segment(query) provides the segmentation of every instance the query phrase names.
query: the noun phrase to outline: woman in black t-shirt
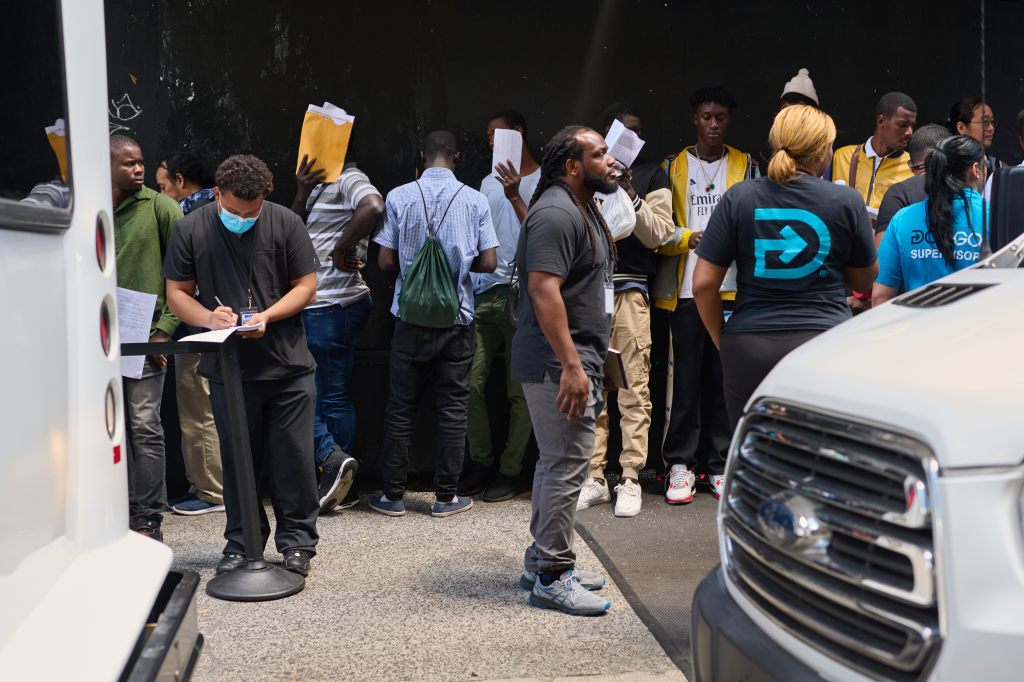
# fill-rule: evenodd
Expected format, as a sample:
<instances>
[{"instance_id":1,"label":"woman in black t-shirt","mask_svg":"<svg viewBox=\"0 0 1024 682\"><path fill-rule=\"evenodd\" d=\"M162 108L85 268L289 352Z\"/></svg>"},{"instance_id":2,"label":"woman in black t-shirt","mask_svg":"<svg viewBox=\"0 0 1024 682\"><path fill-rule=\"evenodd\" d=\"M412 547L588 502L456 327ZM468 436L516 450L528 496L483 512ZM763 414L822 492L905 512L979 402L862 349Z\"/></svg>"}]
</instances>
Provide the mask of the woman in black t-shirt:
<instances>
[{"instance_id":1,"label":"woman in black t-shirt","mask_svg":"<svg viewBox=\"0 0 1024 682\"><path fill-rule=\"evenodd\" d=\"M775 151L768 167L768 177L740 182L727 191L712 216L696 253L700 259L694 273L694 299L704 324L721 353L727 411L734 428L748 399L771 369L792 349L852 316L846 302L847 288L862 291L870 289L878 269L872 232L864 203L856 190L822 181L821 176L831 160L836 129L830 116L810 106L796 105L780 110L771 129L770 141ZM737 263L737 295L734 312L726 324L718 291L729 265Z\"/></svg>"}]
</instances>

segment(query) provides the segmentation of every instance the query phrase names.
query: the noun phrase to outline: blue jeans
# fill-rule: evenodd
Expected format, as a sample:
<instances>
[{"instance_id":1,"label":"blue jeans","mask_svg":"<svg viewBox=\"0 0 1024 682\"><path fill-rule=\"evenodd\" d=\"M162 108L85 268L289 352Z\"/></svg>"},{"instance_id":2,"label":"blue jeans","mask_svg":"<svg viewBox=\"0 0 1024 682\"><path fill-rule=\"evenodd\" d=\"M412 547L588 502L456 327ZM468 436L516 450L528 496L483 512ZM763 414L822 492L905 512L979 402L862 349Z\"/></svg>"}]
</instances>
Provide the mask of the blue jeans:
<instances>
[{"instance_id":1,"label":"blue jeans","mask_svg":"<svg viewBox=\"0 0 1024 682\"><path fill-rule=\"evenodd\" d=\"M365 297L347 306L338 304L302 311L308 346L317 364L315 379L317 396L314 421L314 452L317 465L322 463L336 444L346 453L350 453L355 440L356 418L352 397L351 386L356 344L372 309L371 296Z\"/></svg>"}]
</instances>

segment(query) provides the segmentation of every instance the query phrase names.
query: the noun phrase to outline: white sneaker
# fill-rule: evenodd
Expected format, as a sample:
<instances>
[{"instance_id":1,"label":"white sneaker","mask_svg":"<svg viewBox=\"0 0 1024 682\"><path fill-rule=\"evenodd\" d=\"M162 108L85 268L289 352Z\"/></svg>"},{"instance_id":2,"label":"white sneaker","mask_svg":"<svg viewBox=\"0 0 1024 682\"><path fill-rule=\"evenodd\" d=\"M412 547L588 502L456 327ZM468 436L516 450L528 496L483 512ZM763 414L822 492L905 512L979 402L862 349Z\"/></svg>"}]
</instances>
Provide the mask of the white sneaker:
<instances>
[{"instance_id":1,"label":"white sneaker","mask_svg":"<svg viewBox=\"0 0 1024 682\"><path fill-rule=\"evenodd\" d=\"M588 478L583 487L580 494L577 505L577 511L585 509L598 504L611 502L611 495L606 481L593 478Z\"/></svg>"},{"instance_id":2,"label":"white sneaker","mask_svg":"<svg viewBox=\"0 0 1024 682\"><path fill-rule=\"evenodd\" d=\"M721 499L724 489L725 478L724 474L711 476L712 491L716 499Z\"/></svg>"},{"instance_id":3,"label":"white sneaker","mask_svg":"<svg viewBox=\"0 0 1024 682\"><path fill-rule=\"evenodd\" d=\"M685 504L693 501L693 491L696 479L695 474L688 469L685 465L677 464L670 467L668 486L665 496L666 500L669 504Z\"/></svg>"},{"instance_id":4,"label":"white sneaker","mask_svg":"<svg viewBox=\"0 0 1024 682\"><path fill-rule=\"evenodd\" d=\"M637 515L641 511L642 498L641 489L639 485L631 479L624 479L615 488L615 492L617 493L614 514L617 517L632 517Z\"/></svg>"}]
</instances>

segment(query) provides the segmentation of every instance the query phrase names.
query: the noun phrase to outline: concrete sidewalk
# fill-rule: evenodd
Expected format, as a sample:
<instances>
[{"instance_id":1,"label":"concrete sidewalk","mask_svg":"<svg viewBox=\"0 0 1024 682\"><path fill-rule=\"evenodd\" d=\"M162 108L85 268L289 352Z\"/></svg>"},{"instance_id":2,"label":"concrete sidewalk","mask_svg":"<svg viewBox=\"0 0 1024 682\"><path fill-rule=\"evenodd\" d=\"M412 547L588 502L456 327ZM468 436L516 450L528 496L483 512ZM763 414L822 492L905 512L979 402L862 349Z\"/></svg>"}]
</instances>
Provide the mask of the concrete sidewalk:
<instances>
[{"instance_id":1,"label":"concrete sidewalk","mask_svg":"<svg viewBox=\"0 0 1024 682\"><path fill-rule=\"evenodd\" d=\"M586 619L529 607L526 592L517 587L523 552L529 541L529 497L492 505L478 501L470 512L441 520L428 516L432 494L410 493L407 497L408 516L390 519L361 507L331 514L319 520L320 544L304 592L284 600L262 603L231 603L208 598L203 589L221 555L224 515L215 513L197 517L164 516L165 541L175 550L175 566L197 570L204 580L197 598L200 629L206 639L195 680L452 680L586 680L679 682L685 680L613 584L603 590L614 606L607 615ZM576 539L580 567L601 570L597 559L582 540ZM280 561L271 541L267 559Z\"/></svg>"}]
</instances>

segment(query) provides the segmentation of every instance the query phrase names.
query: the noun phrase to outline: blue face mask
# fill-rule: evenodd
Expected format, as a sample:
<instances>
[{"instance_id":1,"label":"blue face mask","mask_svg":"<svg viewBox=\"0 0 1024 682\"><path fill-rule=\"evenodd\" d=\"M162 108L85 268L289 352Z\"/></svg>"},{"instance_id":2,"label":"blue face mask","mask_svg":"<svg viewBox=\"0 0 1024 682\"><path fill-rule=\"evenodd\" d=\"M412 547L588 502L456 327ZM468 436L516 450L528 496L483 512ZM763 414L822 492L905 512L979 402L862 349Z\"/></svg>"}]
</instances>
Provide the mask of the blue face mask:
<instances>
[{"instance_id":1,"label":"blue face mask","mask_svg":"<svg viewBox=\"0 0 1024 682\"><path fill-rule=\"evenodd\" d=\"M218 202L219 216L222 223L230 232L237 234L243 234L253 227L257 221L259 216L252 218L243 218L224 209Z\"/></svg>"}]
</instances>

